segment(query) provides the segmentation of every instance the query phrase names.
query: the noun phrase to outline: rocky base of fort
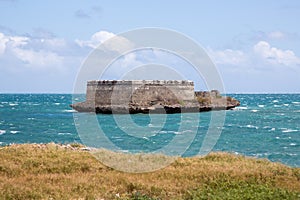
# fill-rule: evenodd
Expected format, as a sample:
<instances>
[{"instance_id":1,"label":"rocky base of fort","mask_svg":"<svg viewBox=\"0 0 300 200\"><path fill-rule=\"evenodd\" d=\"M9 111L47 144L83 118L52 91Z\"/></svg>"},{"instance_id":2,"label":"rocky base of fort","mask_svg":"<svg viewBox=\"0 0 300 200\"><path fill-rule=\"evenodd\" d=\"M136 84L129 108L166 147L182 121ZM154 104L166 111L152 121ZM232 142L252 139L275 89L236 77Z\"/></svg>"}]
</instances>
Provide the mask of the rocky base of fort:
<instances>
[{"instance_id":1,"label":"rocky base of fort","mask_svg":"<svg viewBox=\"0 0 300 200\"><path fill-rule=\"evenodd\" d=\"M77 103L70 105L71 107L79 112L94 112L98 114L133 114L142 113L146 114L151 113L167 114L178 113L183 113L202 112L216 110L226 110L234 108L240 105L239 101L231 97L221 96L218 91L214 90L210 92L195 92L195 99L192 101L176 101L170 102L162 100L153 101L149 102L138 103L134 102L130 102L126 104L110 105L101 105L96 103L92 101L88 101Z\"/></svg>"}]
</instances>

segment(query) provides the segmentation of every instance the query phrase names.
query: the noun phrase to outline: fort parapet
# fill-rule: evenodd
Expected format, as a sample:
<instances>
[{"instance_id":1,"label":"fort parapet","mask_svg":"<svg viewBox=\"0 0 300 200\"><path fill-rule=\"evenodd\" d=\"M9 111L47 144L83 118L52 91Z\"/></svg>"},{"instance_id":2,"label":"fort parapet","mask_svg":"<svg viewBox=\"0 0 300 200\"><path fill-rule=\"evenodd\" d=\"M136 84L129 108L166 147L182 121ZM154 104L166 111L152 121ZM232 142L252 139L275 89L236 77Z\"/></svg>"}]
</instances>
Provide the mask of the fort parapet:
<instances>
[{"instance_id":1,"label":"fort parapet","mask_svg":"<svg viewBox=\"0 0 300 200\"><path fill-rule=\"evenodd\" d=\"M219 92L215 90L210 92L194 92L194 82L187 80L95 80L87 82L86 101L70 105L71 107L80 112L112 113L167 113L190 112L208 111L214 109L228 109L237 106L240 102L228 102L226 98L220 98Z\"/></svg>"}]
</instances>

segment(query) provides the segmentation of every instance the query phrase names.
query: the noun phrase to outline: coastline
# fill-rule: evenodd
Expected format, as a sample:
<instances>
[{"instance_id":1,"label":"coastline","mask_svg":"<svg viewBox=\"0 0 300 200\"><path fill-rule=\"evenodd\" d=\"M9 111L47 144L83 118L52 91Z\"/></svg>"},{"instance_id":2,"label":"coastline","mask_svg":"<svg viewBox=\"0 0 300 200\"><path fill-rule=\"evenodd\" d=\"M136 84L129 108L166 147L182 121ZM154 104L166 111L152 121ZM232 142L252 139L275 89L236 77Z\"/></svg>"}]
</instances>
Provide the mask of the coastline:
<instances>
[{"instance_id":1,"label":"coastline","mask_svg":"<svg viewBox=\"0 0 300 200\"><path fill-rule=\"evenodd\" d=\"M16 144L8 146L0 147L0 157L2 161L0 165L0 198L25 199L31 198L40 199L77 199L81 198L94 199L165 199L224 198L245 198L249 197L259 199L271 198L276 199L283 198L296 199L300 198L300 168L292 168L279 163L275 163L262 159L258 159L221 152L214 152L204 157L180 158L165 168L150 173L124 173L103 165L89 153L89 149L78 144L70 144L62 145L50 143L48 144Z\"/></svg>"}]
</instances>

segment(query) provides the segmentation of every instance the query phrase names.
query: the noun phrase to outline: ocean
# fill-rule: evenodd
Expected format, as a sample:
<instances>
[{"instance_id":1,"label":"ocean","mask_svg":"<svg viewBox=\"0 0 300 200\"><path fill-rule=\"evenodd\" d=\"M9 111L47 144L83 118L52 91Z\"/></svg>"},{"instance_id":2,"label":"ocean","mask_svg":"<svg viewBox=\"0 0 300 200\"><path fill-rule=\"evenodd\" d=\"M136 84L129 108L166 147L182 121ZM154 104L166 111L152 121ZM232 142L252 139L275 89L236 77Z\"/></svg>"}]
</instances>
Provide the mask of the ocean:
<instances>
[{"instance_id":1,"label":"ocean","mask_svg":"<svg viewBox=\"0 0 300 200\"><path fill-rule=\"evenodd\" d=\"M142 114L130 115L96 115L88 113L77 113L68 106L72 103L72 94L0 94L0 146L16 143L82 143L97 147L105 147L110 143L116 148L124 151L141 152L151 152L164 147L173 142L179 134L182 138L192 136L190 143L183 144L178 140L172 148L184 150L181 155L185 157L197 155L210 126L210 120L214 112L174 114L165 115L161 114L146 115ZM221 133L213 147L213 151L223 151L260 158L265 158L275 162L280 162L293 167L300 167L300 94L228 94L240 101L242 105L235 109L226 111L225 122L222 127L218 127ZM90 128L92 118L97 118L97 127ZM97 135L105 133L105 144L102 146L101 137ZM80 94L75 100L85 98ZM100 127L102 131L97 133L96 129ZM195 116L200 120L194 120ZM188 144L188 146L179 146Z\"/></svg>"}]
</instances>

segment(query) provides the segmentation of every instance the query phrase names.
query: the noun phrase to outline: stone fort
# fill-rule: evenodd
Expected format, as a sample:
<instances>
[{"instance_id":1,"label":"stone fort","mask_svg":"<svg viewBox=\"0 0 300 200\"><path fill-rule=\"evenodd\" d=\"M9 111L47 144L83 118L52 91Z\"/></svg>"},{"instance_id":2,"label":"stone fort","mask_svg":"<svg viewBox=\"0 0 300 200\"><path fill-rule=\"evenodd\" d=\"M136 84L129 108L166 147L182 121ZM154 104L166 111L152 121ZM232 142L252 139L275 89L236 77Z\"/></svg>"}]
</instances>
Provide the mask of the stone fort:
<instances>
[{"instance_id":1,"label":"stone fort","mask_svg":"<svg viewBox=\"0 0 300 200\"><path fill-rule=\"evenodd\" d=\"M108 114L115 113L166 113L193 112L197 112L215 110L229 109L239 105L238 101L232 98L222 97L216 89L209 92L205 91L194 92L194 82L187 80L93 80L87 82L86 99L84 102L75 103L69 106L80 112L92 112Z\"/></svg>"}]
</instances>

